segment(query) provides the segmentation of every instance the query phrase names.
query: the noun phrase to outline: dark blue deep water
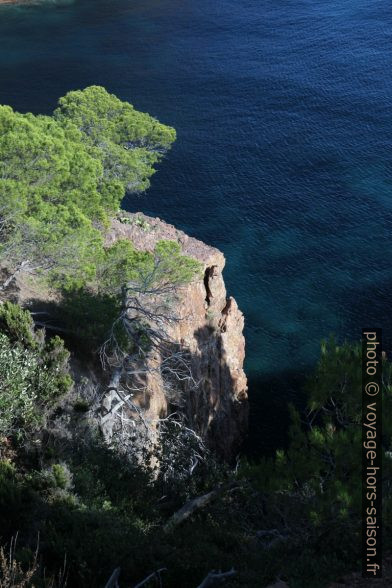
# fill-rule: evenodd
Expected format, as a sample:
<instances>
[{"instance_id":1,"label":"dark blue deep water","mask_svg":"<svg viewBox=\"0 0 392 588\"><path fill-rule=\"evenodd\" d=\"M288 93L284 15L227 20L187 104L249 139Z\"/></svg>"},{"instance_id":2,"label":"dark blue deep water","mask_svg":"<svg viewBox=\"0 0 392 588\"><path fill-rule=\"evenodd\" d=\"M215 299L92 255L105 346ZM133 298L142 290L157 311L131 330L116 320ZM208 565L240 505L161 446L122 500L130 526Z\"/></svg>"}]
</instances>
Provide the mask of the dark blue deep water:
<instances>
[{"instance_id":1,"label":"dark blue deep water","mask_svg":"<svg viewBox=\"0 0 392 588\"><path fill-rule=\"evenodd\" d=\"M320 339L333 332L342 338L359 339L361 326L383 326L387 346L391 347L392 285L392 3L388 0L81 0L69 4L0 8L0 101L23 111L49 113L58 98L69 90L97 83L177 128L179 140L155 177L149 194L129 201L127 206L164 218L193 235L222 249L227 257L226 281L229 292L235 296L246 316L247 364L253 402L253 425L271 421L270 428L276 432L285 428L276 416L288 399L298 395L298 382L317 358Z\"/></svg>"}]
</instances>

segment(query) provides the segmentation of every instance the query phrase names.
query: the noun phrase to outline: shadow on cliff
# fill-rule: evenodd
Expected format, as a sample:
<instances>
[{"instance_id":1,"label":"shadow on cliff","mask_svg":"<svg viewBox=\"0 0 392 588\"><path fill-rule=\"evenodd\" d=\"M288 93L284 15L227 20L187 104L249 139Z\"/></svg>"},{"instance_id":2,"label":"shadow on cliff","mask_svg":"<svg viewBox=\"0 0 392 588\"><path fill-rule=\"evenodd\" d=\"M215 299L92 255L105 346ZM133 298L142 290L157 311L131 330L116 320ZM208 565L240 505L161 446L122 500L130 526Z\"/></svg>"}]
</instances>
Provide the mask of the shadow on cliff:
<instances>
[{"instance_id":1,"label":"shadow on cliff","mask_svg":"<svg viewBox=\"0 0 392 588\"><path fill-rule=\"evenodd\" d=\"M220 330L216 327L206 325L193 333L198 345L198 353L192 357L192 367L195 375L199 380L199 387L193 393L191 397L191 413L196 417L195 428L199 431L208 439L210 447L214 449L219 457L229 462L233 461L240 450L248 428L248 403L245 391L236 391L236 382L228 365L225 351Z\"/></svg>"},{"instance_id":2,"label":"shadow on cliff","mask_svg":"<svg viewBox=\"0 0 392 588\"><path fill-rule=\"evenodd\" d=\"M306 375L303 371L288 370L273 374L266 375L258 372L248 375L248 399L236 399L236 383L229 367L220 332L207 326L196 331L194 335L198 343L199 357L205 358L200 368L205 377L193 401L195 403L193 412L199 420L197 424L199 430L206 432L211 445L220 456L230 462L240 453L252 459L275 454L276 450L287 446L290 421L288 406L290 402L300 409L304 407L306 400L304 390ZM204 408L200 402L209 403Z\"/></svg>"},{"instance_id":3,"label":"shadow on cliff","mask_svg":"<svg viewBox=\"0 0 392 588\"><path fill-rule=\"evenodd\" d=\"M245 393L241 394L236 389L236 382L228 366L219 326L207 325L194 331L194 336L197 342L197 352L189 355L189 359L193 376L199 384L196 389L192 389L185 383L177 382L183 396L180 405L167 396L168 414L179 409L184 412L191 427L208 440L208 444L222 460L232 462L240 450L248 428L248 404ZM46 328L48 336L57 334L63 338L68 349L82 362L87 362L96 366L97 375L103 376L99 362L98 349L105 340L115 319L119 316L120 304L114 297L94 294L84 290L64 293L60 302L33 300L29 306L37 326ZM146 410L150 407L151 394L144 392L139 404Z\"/></svg>"}]
</instances>

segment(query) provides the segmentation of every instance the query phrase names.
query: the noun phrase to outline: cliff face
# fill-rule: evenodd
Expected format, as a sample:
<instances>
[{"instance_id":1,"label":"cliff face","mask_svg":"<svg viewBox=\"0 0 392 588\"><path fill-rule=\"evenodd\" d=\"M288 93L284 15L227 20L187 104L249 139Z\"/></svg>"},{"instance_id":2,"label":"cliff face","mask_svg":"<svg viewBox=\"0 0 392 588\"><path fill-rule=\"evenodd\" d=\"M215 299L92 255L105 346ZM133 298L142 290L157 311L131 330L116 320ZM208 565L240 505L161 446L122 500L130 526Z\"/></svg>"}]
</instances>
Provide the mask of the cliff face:
<instances>
[{"instance_id":1,"label":"cliff face","mask_svg":"<svg viewBox=\"0 0 392 588\"><path fill-rule=\"evenodd\" d=\"M152 251L157 241L162 239L175 240L180 244L183 253L200 261L203 266L203 278L188 285L180 292L176 312L181 319L169 327L171 338L189 350L192 375L197 384L196 388L191 388L185 383L181 383L182 410L186 412L190 424L220 456L226 459L233 459L246 430L248 410L247 397L247 382L243 367L245 352L245 342L243 334L244 318L234 299L227 296L222 273L225 263L223 253L187 235L157 218L150 218L140 213L134 214L125 214L121 220L113 220L107 239L108 245L120 239L130 239L137 249ZM145 391L133 399L145 412L147 417L152 420L166 416L173 408L163 389L159 376L155 375L149 379L147 396Z\"/></svg>"},{"instance_id":2,"label":"cliff face","mask_svg":"<svg viewBox=\"0 0 392 588\"><path fill-rule=\"evenodd\" d=\"M157 420L179 411L186 414L188 425L195 431L226 461L234 458L247 429L248 410L246 377L243 368L245 353L245 342L243 334L244 318L234 299L227 296L222 273L225 263L224 255L217 249L189 236L157 218L150 218L141 213L133 214L122 212L120 219L114 219L105 239L108 245L122 239L131 240L136 248L142 251L153 251L157 242L162 239L175 241L180 244L183 253L201 262L203 269L202 276L179 291L173 312L180 320L174 321L166 327L170 339L187 351L193 381L175 380L174 396L170 394L162 379L162 359L158 353L149 357L145 376L139 377L132 392L132 404L137 407L138 412L134 412L127 406L127 417L133 422L140 422L140 414L145 415L145 420L153 429ZM108 370L104 373L98 365L86 366L74 349L72 353L72 374L76 384L76 391L90 403L89 391L85 392L81 382L86 381L95 392L90 416L101 428L108 441L112 439L113 431L118 433L117 399L113 393L112 380L117 377ZM19 276L7 296L23 306L39 311L38 318L48 315L41 311L52 311L52 306L61 308L61 301L56 293L44 290L32 281ZM143 425L137 434L139 446L143 444ZM124 396L129 393L117 378L117 382Z\"/></svg>"}]
</instances>

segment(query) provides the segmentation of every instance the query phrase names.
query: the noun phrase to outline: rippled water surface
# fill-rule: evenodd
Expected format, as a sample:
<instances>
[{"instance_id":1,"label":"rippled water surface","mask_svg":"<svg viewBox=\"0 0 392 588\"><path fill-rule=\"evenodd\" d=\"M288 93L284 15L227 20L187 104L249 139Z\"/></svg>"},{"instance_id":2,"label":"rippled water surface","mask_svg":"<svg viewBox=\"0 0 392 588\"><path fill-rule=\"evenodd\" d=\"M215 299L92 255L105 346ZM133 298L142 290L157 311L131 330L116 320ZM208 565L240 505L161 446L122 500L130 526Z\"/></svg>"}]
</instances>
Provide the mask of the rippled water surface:
<instances>
[{"instance_id":1,"label":"rippled water surface","mask_svg":"<svg viewBox=\"0 0 392 588\"><path fill-rule=\"evenodd\" d=\"M255 407L253 425L271 420L271 430L279 430L278 410L297 393L296 383L317 357L320 339L333 332L342 337L359 338L361 326L383 326L387 347L391 347L392 284L392 5L389 0L273 0L81 0L71 4L0 8L0 100L22 111L51 112L57 98L71 89L98 83L178 129L178 142L160 169L148 194L126 206L159 216L223 250L227 258L225 277L229 291L236 297L246 317L247 365Z\"/></svg>"}]
</instances>

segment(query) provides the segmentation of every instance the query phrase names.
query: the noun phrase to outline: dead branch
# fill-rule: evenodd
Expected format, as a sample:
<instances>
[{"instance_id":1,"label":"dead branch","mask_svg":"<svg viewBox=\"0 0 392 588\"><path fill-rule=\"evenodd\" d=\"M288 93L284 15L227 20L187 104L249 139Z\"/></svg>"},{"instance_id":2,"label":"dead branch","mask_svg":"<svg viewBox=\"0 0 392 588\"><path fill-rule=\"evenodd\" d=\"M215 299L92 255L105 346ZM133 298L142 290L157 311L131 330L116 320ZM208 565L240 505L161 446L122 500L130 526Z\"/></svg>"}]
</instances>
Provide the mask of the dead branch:
<instances>
[{"instance_id":1,"label":"dead branch","mask_svg":"<svg viewBox=\"0 0 392 588\"><path fill-rule=\"evenodd\" d=\"M177 526L182 523L197 511L203 508L213 501L218 495L218 490L213 490L213 491L193 499L188 502L180 509L175 513L171 517L164 527L164 531L168 532Z\"/></svg>"},{"instance_id":2,"label":"dead branch","mask_svg":"<svg viewBox=\"0 0 392 588\"><path fill-rule=\"evenodd\" d=\"M208 588L213 585L221 582L230 577L234 576L237 572L233 568L226 572L217 572L213 570L206 576L202 582L197 588Z\"/></svg>"},{"instance_id":3,"label":"dead branch","mask_svg":"<svg viewBox=\"0 0 392 588\"><path fill-rule=\"evenodd\" d=\"M119 588L119 584L118 581L121 571L121 567L117 567L113 572L105 586L105 588Z\"/></svg>"},{"instance_id":4,"label":"dead branch","mask_svg":"<svg viewBox=\"0 0 392 588\"><path fill-rule=\"evenodd\" d=\"M38 321L34 320L34 325L40 327L41 327L47 330L53 330L51 331L67 334L73 334L74 332L73 330L53 325L51 325L43 321Z\"/></svg>"},{"instance_id":5,"label":"dead branch","mask_svg":"<svg viewBox=\"0 0 392 588\"><path fill-rule=\"evenodd\" d=\"M219 487L213 490L208 493L190 500L180 509L175 512L163 528L164 532L169 532L182 523L199 510L205 507L221 495L231 489L238 485L235 481Z\"/></svg>"},{"instance_id":6,"label":"dead branch","mask_svg":"<svg viewBox=\"0 0 392 588\"><path fill-rule=\"evenodd\" d=\"M175 312L177 298L180 285L167 281L167 273L157 258L151 271L139 276L138 281L128 282L122 289L122 309L119 316L112 326L110 334L100 350L100 356L103 367L116 373L115 383L110 383L102 403L105 430L104 435L111 442L113 436L120 437L121 446L126 450L127 440L134 440L136 423L132 415L136 413L138 419L144 426L144 432L150 440L156 439L157 432L164 435L162 430L153 427L153 422L147 423L140 408L130 400L130 396L139 395L146 391L150 381L149 376L156 376L161 383L166 397L173 406L180 406L184 402L180 392L185 389L196 389L199 384L194 378L191 369L191 355L188 349L182 348L170 335L170 326L182 319ZM190 463L189 472L193 471L201 457L195 455ZM131 410L131 417L127 419L122 409L122 403ZM124 402L123 391L131 393ZM110 417L109 412L117 419L117 426ZM135 443L130 443L128 448L135 447ZM124 333L127 339L124 343ZM114 400L119 401L113 405Z\"/></svg>"},{"instance_id":7,"label":"dead branch","mask_svg":"<svg viewBox=\"0 0 392 588\"><path fill-rule=\"evenodd\" d=\"M161 575L161 573L167 570L167 568L160 568L160 569L154 572L148 576L136 585L135 584L134 588L140 588L145 585L151 580L153 579L157 579L160 587L162 586Z\"/></svg>"},{"instance_id":8,"label":"dead branch","mask_svg":"<svg viewBox=\"0 0 392 588\"><path fill-rule=\"evenodd\" d=\"M0 292L1 292L7 289L8 287L17 276L28 268L30 261L28 260L23 260L15 267L9 276L4 282L4 283L0 285Z\"/></svg>"}]
</instances>

